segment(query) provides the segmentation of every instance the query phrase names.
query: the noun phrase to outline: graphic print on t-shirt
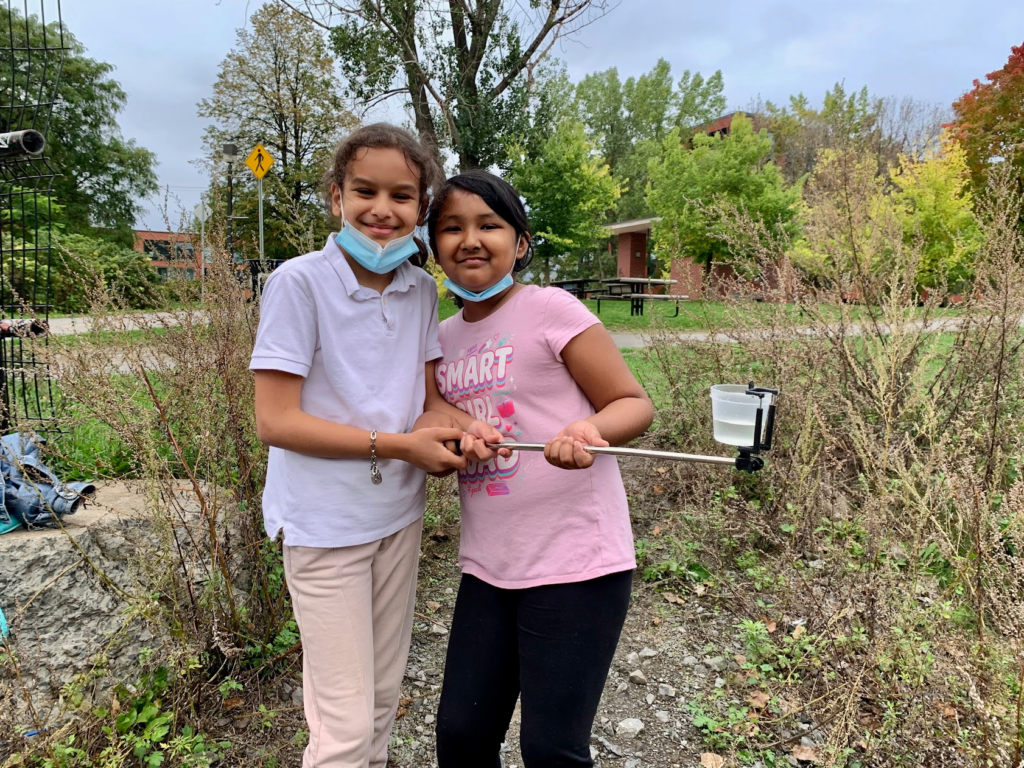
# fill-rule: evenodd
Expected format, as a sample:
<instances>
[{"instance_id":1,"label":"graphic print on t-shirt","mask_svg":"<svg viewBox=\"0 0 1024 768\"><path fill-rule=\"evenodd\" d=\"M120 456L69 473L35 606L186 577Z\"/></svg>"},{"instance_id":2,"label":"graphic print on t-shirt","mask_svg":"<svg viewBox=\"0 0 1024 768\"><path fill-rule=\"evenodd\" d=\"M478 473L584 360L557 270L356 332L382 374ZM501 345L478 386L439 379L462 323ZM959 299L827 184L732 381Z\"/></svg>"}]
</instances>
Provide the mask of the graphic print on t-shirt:
<instances>
[{"instance_id":1,"label":"graphic print on t-shirt","mask_svg":"<svg viewBox=\"0 0 1024 768\"><path fill-rule=\"evenodd\" d=\"M511 371L514 353L511 334L495 334L484 342L454 353L454 349L436 367L436 377L439 390L449 402L476 419L491 424L509 439L518 439L522 436L521 414L517 413L515 405L515 386ZM491 496L509 495L511 491L508 481L519 471L519 452L513 452L509 458L498 457L488 462L469 462L466 469L459 473L461 487L471 494L484 490Z\"/></svg>"}]
</instances>

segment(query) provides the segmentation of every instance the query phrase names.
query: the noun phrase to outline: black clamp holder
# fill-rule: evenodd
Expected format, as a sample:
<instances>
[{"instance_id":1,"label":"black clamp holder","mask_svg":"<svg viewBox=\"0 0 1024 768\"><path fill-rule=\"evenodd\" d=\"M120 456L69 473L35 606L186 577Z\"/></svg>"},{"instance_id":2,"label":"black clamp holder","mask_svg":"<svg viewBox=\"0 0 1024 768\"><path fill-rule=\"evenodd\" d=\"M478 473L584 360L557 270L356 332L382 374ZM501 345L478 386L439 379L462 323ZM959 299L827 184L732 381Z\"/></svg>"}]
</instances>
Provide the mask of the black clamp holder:
<instances>
[{"instance_id":1,"label":"black clamp holder","mask_svg":"<svg viewBox=\"0 0 1024 768\"><path fill-rule=\"evenodd\" d=\"M740 456L736 458L736 468L741 471L756 472L764 468L764 460L759 454L770 449L772 444L776 408L774 400L780 390L764 387L756 387L751 380L745 394L758 397L760 402L755 417L754 431L755 445L748 447L742 447L738 448ZM765 418L763 404L765 395L771 395L770 404Z\"/></svg>"}]
</instances>

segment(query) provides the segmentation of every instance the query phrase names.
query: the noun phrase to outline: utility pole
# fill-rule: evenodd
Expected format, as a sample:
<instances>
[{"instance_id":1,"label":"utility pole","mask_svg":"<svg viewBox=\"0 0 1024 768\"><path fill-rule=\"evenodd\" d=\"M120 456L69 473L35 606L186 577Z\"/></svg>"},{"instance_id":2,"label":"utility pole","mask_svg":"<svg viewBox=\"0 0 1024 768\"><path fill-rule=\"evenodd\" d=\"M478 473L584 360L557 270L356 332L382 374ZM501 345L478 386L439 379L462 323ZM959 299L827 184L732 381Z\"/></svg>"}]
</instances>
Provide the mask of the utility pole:
<instances>
[{"instance_id":1,"label":"utility pole","mask_svg":"<svg viewBox=\"0 0 1024 768\"><path fill-rule=\"evenodd\" d=\"M237 148L235 144L231 143L225 143L222 148L222 154L224 159L227 163L227 180L228 184L227 195L227 247L230 259L234 264L233 237L233 178L232 174L234 161L237 159Z\"/></svg>"}]
</instances>

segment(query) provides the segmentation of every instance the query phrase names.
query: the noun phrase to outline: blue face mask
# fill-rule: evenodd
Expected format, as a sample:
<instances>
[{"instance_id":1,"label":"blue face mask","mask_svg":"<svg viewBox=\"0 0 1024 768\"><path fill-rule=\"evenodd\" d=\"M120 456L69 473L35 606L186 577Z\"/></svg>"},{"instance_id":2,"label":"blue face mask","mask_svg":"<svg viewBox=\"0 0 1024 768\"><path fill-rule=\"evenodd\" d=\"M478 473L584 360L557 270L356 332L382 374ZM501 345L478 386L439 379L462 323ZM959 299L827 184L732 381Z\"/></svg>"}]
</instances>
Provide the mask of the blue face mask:
<instances>
[{"instance_id":1,"label":"blue face mask","mask_svg":"<svg viewBox=\"0 0 1024 768\"><path fill-rule=\"evenodd\" d=\"M376 274L385 274L391 272L419 251L419 247L413 239L413 232L393 240L382 246L360 231L345 218L342 210L343 227L335 239L337 245L341 248L359 264L366 269Z\"/></svg>"},{"instance_id":2,"label":"blue face mask","mask_svg":"<svg viewBox=\"0 0 1024 768\"><path fill-rule=\"evenodd\" d=\"M495 297L513 285L514 281L512 275L512 270L495 284L480 292L473 292L461 287L448 278L446 278L442 285L452 293L465 301L475 302L479 302ZM521 238L517 238L515 252L517 255ZM515 260L513 263L513 272L514 270Z\"/></svg>"}]
</instances>

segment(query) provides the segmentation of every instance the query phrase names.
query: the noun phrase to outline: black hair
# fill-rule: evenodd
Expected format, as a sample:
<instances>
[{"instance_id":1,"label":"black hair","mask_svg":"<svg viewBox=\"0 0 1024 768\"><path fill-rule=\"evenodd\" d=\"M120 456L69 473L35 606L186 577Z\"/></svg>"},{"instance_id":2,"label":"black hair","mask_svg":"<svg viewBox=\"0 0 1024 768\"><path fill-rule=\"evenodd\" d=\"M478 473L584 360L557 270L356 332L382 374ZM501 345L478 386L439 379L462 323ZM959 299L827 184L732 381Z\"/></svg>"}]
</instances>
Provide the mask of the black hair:
<instances>
[{"instance_id":1,"label":"black hair","mask_svg":"<svg viewBox=\"0 0 1024 768\"><path fill-rule=\"evenodd\" d=\"M499 177L482 170L472 170L454 176L446 181L432 200L427 216L427 225L431 250L437 254L436 229L446 202L453 192L460 191L479 196L495 213L515 230L517 237L524 237L527 241L528 247L523 256L515 260L513 272L518 273L526 269L534 258L534 250L528 217L524 206L517 192L510 184Z\"/></svg>"}]
</instances>

